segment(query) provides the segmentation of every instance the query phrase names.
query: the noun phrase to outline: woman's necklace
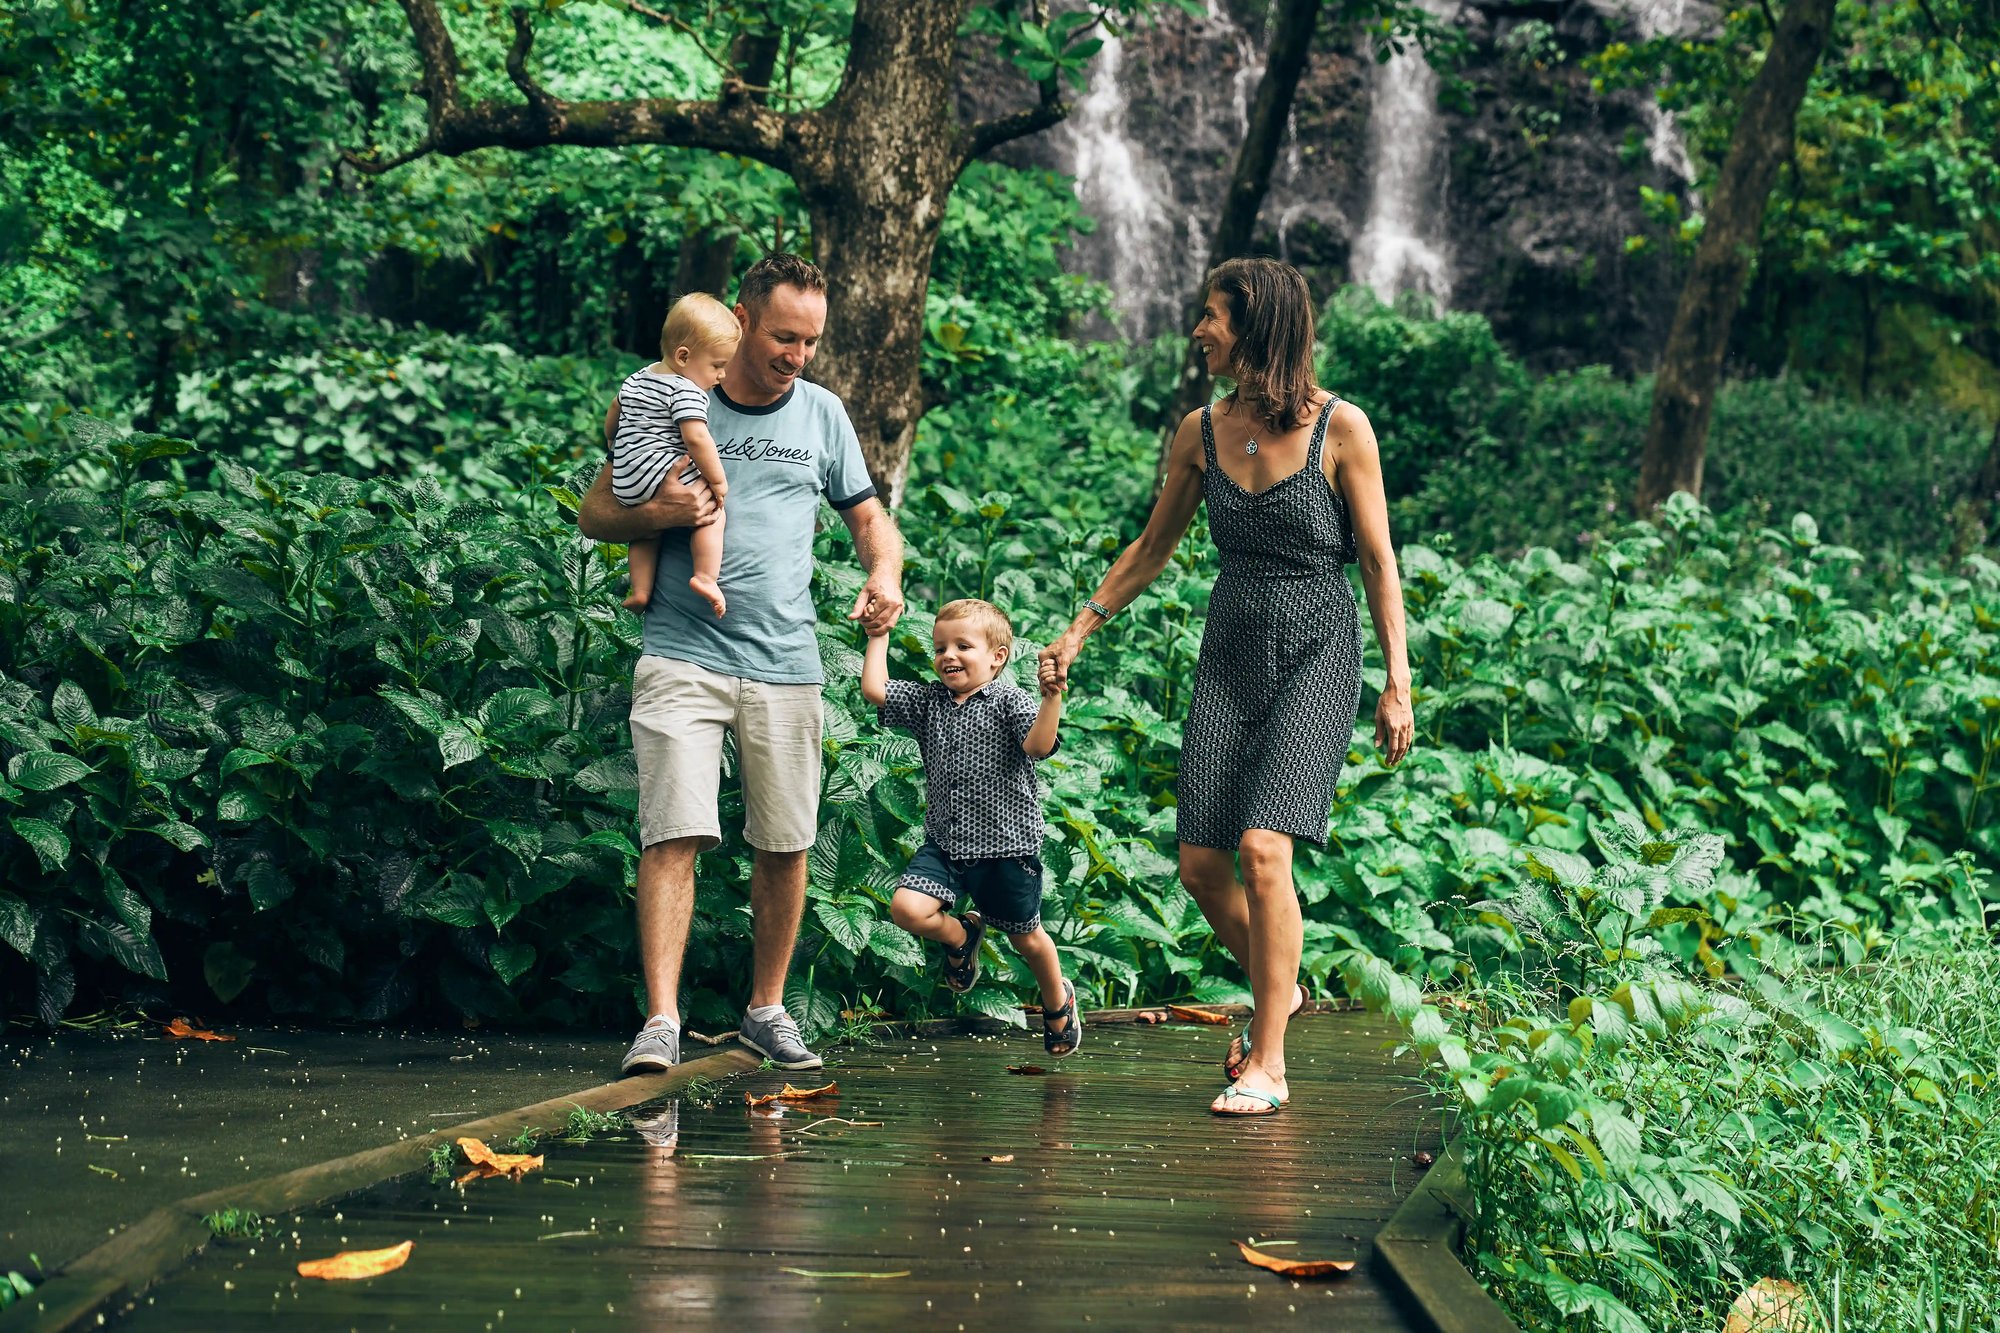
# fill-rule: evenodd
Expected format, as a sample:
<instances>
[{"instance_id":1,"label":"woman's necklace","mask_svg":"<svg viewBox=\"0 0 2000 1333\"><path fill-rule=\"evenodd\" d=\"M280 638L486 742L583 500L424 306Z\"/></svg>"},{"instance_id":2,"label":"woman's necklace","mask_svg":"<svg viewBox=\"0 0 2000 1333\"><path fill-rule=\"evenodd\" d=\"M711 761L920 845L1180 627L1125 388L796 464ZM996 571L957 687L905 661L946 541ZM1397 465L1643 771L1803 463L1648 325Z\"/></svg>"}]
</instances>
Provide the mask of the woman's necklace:
<instances>
[{"instance_id":1,"label":"woman's necklace","mask_svg":"<svg viewBox=\"0 0 2000 1333\"><path fill-rule=\"evenodd\" d=\"M1255 455L1258 451L1259 443L1257 439L1253 436L1247 440L1244 447L1246 455Z\"/></svg>"}]
</instances>

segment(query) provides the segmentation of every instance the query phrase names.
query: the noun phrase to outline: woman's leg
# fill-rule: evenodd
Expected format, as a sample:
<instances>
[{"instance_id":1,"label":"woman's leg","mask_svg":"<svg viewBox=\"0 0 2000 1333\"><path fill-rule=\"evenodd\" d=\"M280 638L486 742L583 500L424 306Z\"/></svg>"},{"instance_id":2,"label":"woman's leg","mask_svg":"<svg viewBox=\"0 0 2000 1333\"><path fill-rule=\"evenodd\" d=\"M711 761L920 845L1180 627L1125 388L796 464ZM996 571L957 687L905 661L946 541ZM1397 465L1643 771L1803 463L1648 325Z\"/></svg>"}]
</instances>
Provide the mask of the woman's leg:
<instances>
[{"instance_id":1,"label":"woman's leg","mask_svg":"<svg viewBox=\"0 0 2000 1333\"><path fill-rule=\"evenodd\" d=\"M1244 887L1236 878L1236 855L1229 851L1183 843L1179 845L1180 878L1209 923L1216 938L1238 963L1246 966L1249 947L1249 918Z\"/></svg>"},{"instance_id":2,"label":"woman's leg","mask_svg":"<svg viewBox=\"0 0 2000 1333\"><path fill-rule=\"evenodd\" d=\"M1248 920L1248 957L1243 960L1251 982L1255 1014L1251 1027L1253 1051L1236 1081L1238 1086L1282 1098L1288 1097L1284 1043L1302 950L1302 918L1292 879L1293 841L1289 835L1255 828L1244 833L1238 849ZM1254 1099L1225 1096L1216 1098L1214 1110L1247 1110L1262 1105Z\"/></svg>"}]
</instances>

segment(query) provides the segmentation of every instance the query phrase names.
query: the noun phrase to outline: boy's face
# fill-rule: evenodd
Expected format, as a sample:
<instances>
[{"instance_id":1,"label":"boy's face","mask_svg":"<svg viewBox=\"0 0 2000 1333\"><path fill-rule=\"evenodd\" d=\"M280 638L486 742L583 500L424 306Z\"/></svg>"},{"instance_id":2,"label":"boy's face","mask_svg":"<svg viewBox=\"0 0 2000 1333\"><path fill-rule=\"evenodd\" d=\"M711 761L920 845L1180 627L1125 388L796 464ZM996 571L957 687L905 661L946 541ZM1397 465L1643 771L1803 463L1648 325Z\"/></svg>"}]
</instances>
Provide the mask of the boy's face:
<instances>
[{"instance_id":1,"label":"boy's face","mask_svg":"<svg viewBox=\"0 0 2000 1333\"><path fill-rule=\"evenodd\" d=\"M712 389L719 385L736 350L737 342L733 340L698 348L680 347L675 349L673 361L677 372L705 389Z\"/></svg>"},{"instance_id":2,"label":"boy's face","mask_svg":"<svg viewBox=\"0 0 2000 1333\"><path fill-rule=\"evenodd\" d=\"M993 645L986 629L968 618L935 621L933 634L934 666L940 679L954 696L963 697L992 682L1008 659L1010 649Z\"/></svg>"}]
</instances>

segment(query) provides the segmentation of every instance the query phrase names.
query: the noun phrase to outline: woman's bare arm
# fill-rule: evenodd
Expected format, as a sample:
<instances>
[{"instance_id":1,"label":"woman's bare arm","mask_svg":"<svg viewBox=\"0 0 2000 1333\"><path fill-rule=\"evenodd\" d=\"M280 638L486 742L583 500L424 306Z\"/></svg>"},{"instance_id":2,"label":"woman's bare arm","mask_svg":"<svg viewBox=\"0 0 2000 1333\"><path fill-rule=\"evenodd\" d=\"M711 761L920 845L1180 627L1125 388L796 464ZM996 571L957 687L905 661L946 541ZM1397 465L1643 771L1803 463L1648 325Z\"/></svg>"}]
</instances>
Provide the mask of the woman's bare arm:
<instances>
[{"instance_id":1,"label":"woman's bare arm","mask_svg":"<svg viewBox=\"0 0 2000 1333\"><path fill-rule=\"evenodd\" d=\"M1344 496L1354 528L1363 586L1388 675L1376 711L1376 741L1390 764L1398 763L1409 749L1414 731L1405 619L1399 570L1392 544L1378 442L1365 414L1351 404L1341 403L1330 423L1332 480Z\"/></svg>"},{"instance_id":2,"label":"woman's bare arm","mask_svg":"<svg viewBox=\"0 0 2000 1333\"><path fill-rule=\"evenodd\" d=\"M1201 501L1200 436L1199 411L1186 415L1169 446L1169 457L1162 488L1143 533L1117 557L1092 598L1113 613L1130 604L1164 569L1186 531ZM1105 618L1087 608L1079 611L1067 631L1040 654L1044 660L1055 663L1055 688L1066 688L1068 668L1085 640L1103 624Z\"/></svg>"}]
</instances>

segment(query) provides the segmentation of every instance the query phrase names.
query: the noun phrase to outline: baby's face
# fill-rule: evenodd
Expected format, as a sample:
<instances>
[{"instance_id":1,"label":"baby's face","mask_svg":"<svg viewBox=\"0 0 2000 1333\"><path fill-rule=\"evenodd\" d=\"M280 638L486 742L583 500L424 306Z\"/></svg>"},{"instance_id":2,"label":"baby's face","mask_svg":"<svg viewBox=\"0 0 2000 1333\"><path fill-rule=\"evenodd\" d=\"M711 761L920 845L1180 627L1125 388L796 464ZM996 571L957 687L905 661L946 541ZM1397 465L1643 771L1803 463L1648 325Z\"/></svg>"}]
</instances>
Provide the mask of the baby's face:
<instances>
[{"instance_id":1,"label":"baby's face","mask_svg":"<svg viewBox=\"0 0 2000 1333\"><path fill-rule=\"evenodd\" d=\"M1007 660L1008 649L994 646L984 629L968 619L937 620L933 631L934 665L939 677L954 696L962 697L983 687L995 679Z\"/></svg>"},{"instance_id":2,"label":"baby's face","mask_svg":"<svg viewBox=\"0 0 2000 1333\"><path fill-rule=\"evenodd\" d=\"M676 349L674 359L678 372L704 389L713 389L720 384L736 350L737 342L733 340L700 348L681 347Z\"/></svg>"}]
</instances>

